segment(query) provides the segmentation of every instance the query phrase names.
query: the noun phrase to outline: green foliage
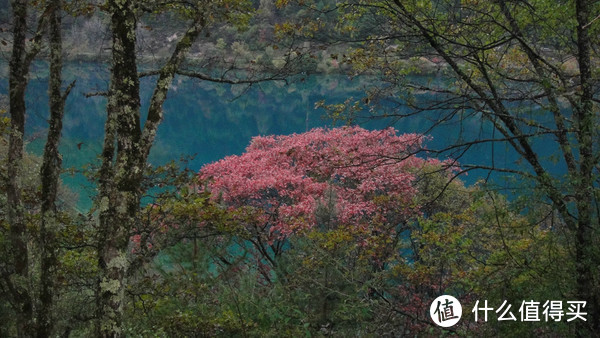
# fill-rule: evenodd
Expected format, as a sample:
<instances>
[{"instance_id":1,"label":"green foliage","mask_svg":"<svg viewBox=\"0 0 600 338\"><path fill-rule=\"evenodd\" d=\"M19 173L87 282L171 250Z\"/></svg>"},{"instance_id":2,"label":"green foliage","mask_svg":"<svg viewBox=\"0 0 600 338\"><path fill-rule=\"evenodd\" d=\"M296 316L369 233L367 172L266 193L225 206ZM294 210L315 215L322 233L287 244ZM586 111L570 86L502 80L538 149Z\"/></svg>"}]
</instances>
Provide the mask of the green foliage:
<instances>
[{"instance_id":1,"label":"green foliage","mask_svg":"<svg viewBox=\"0 0 600 338\"><path fill-rule=\"evenodd\" d=\"M463 303L467 315L475 299L486 299L493 303L506 299L517 305L522 299L561 299L572 292L573 265L553 263L564 260L568 246L547 227L549 223L531 224L528 219L513 212L510 204L499 195L490 193L477 187L468 188L456 180L448 185L448 177L434 166L420 170L414 203L423 205L422 214L402 226L406 231L396 238L366 233L351 224L342 224L331 227L323 224L289 238L275 268L270 268L247 241L252 238L245 225L256 216L251 208L227 210L212 201L206 193L197 193L197 185L204 184L190 179L190 173L172 163L162 167L147 170L145 187L156 187L143 213L144 223L132 233L134 246L131 257L134 268L126 294L125 332L132 336L255 336L259 337L334 335L338 336L420 334L427 332L443 333L417 318L425 318L430 301L439 293L455 294ZM60 220L65 225L59 237L62 245L57 276L60 300L55 306L62 312L56 330L84 334L90 330L89 322L77 315L93 311L93 289L97 271L94 247L87 245L93 241L94 231L89 218L64 214ZM534 332L571 332L567 325L514 325L458 326L459 332L482 335L527 334ZM326 219L331 205L317 209L318 219Z\"/></svg>"},{"instance_id":2,"label":"green foliage","mask_svg":"<svg viewBox=\"0 0 600 338\"><path fill-rule=\"evenodd\" d=\"M562 299L572 292L574 265L553 263L568 256L567 245L545 224L533 224L525 217L513 212L510 204L501 196L476 187L467 188L458 180L448 183L448 177L434 165L421 171L415 203L424 205L423 213L401 226L406 230L395 239L375 233L368 234L351 224L330 226L326 223L290 237L272 268L248 242L252 237L244 226L255 216L251 208L225 210L189 190L156 203L161 208L151 207L153 219L166 226L177 240L165 242L160 251L139 273L128 292L130 299L127 309L128 332L132 335L180 336L185 335L235 336L334 336L421 334L425 332L444 333L419 318L427 318L430 301L441 293L453 294L463 302L466 320L455 329L459 332L478 335L529 334L536 332L560 332L567 335L572 333L567 325L547 323L515 323L508 325L472 324L468 315L476 299L497 303L505 299L517 305L524 299ZM331 206L317 209L318 214L331 213Z\"/></svg>"},{"instance_id":3,"label":"green foliage","mask_svg":"<svg viewBox=\"0 0 600 338\"><path fill-rule=\"evenodd\" d=\"M337 32L349 38L335 41L354 41L344 58L349 66L351 75L370 73L378 76L379 81L362 98L329 104L319 103L335 118L352 122L359 118L392 116L401 119L417 115L422 119L433 118L428 130L456 123L461 129L453 143L440 145L435 151L457 154L479 144L506 147L518 159L501 165L497 158L474 164L515 176L514 191L520 195L511 206L499 194L488 192L468 199L478 211L445 210L440 213L426 213L412 236L422 234L423 238L412 237L413 243L424 242L423 247L415 246L412 251L428 259L420 266L418 261L413 263L427 276L439 278L443 273L435 273L433 266L443 266L442 270L453 269L432 258L438 255L461 258L450 263L467 268L468 275L456 280L469 281L474 270L481 274L471 286L498 297L556 299L578 298L586 301L590 315L588 323L577 323L568 328L538 328L543 333L555 329L563 334L593 335L600 326L600 304L598 300L599 214L592 206L598 204L598 151L592 141L598 139L596 90L598 67L598 2L537 0L513 2L497 1L378 1L348 0L337 3ZM493 329L496 334L524 334L536 327L515 324ZM279 1L280 6L316 8L318 1ZM410 78L415 66L421 72L426 71L436 75L426 78ZM468 135L476 120L481 132ZM447 240L455 251L446 252L442 245ZM458 227L447 232L435 231L452 226ZM433 94L422 100L421 93ZM424 255L431 248L433 256ZM471 265L486 267L474 269Z\"/></svg>"},{"instance_id":4,"label":"green foliage","mask_svg":"<svg viewBox=\"0 0 600 338\"><path fill-rule=\"evenodd\" d=\"M96 258L95 251L91 244L93 233L89 219L69 208L72 204L69 200L72 194L67 188L61 186L58 198L61 202L59 212L52 217L52 230L56 238L58 263L54 268L56 274L53 283L55 291L57 314L54 319L56 332L85 328L85 319L75 319L94 310L91 303L84 300L92 297L93 282L96 276ZM5 178L6 172L7 135L10 127L10 119L1 112L0 117L0 172L1 176L0 199L2 207L0 211L0 265L3 278L0 282L0 315L3 319L0 332L3 336L16 336L15 319L17 311L10 303L14 295L10 291L13 283L26 283L26 288L31 295L36 295L38 291L36 287L39 280L40 270L39 262L35 258L39 255L40 203L40 180L39 175L41 160L38 156L26 153L24 157L24 164L20 172L21 191L26 213L26 224L28 231L30 271L27 281L18 281L9 273L11 264L9 250L11 250L10 235L10 225L7 219Z\"/></svg>"}]
</instances>

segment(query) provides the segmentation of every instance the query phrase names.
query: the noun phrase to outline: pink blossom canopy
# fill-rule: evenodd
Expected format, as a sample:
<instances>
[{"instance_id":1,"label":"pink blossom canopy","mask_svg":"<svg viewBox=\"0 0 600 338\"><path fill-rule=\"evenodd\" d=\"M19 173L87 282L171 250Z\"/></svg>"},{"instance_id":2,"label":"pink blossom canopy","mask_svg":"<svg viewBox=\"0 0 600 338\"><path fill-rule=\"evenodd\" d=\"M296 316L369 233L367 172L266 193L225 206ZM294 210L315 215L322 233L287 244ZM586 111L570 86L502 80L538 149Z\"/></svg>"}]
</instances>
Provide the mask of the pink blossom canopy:
<instances>
[{"instance_id":1,"label":"pink blossom canopy","mask_svg":"<svg viewBox=\"0 0 600 338\"><path fill-rule=\"evenodd\" d=\"M415 191L413 183L416 171L429 161L417 157L413 154L421 148L424 136L416 134L397 135L393 128L371 131L358 127L345 127L333 129L314 129L305 133L286 136L261 136L253 138L245 153L239 156L231 156L203 167L199 174L200 178L207 181L207 187L216 199L231 207L250 206L260 211L264 228L268 230L271 238L281 239L292 233L313 227L320 222L316 209L334 205L330 218L339 224L373 227L375 223L388 225L402 220L415 213L412 201Z\"/></svg>"}]
</instances>

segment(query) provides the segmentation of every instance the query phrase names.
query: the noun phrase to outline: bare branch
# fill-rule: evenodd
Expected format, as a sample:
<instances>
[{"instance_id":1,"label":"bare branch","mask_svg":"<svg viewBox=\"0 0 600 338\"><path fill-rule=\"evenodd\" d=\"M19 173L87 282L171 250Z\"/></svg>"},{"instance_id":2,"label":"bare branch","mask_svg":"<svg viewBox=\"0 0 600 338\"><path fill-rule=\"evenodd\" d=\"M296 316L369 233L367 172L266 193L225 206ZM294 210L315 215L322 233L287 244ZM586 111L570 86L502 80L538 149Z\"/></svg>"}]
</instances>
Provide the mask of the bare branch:
<instances>
[{"instance_id":1,"label":"bare branch","mask_svg":"<svg viewBox=\"0 0 600 338\"><path fill-rule=\"evenodd\" d=\"M67 87L64 92L61 98L63 103L64 104L75 85L76 84L76 80L73 80ZM90 96L85 96L88 97Z\"/></svg>"},{"instance_id":2,"label":"bare branch","mask_svg":"<svg viewBox=\"0 0 600 338\"><path fill-rule=\"evenodd\" d=\"M98 92L92 92L84 93L84 95L87 99L88 98L96 96L101 96L108 97L109 95L110 94L106 91L102 91Z\"/></svg>"}]
</instances>

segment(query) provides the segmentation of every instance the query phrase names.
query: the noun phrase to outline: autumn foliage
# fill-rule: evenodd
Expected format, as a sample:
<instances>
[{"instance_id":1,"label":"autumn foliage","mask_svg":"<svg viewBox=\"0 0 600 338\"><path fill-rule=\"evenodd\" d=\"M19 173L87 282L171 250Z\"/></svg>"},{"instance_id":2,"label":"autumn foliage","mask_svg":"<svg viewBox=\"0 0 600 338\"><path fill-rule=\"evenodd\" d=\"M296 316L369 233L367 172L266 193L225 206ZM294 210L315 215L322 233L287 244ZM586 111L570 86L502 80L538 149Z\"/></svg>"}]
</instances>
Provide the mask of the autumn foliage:
<instances>
[{"instance_id":1,"label":"autumn foliage","mask_svg":"<svg viewBox=\"0 0 600 338\"><path fill-rule=\"evenodd\" d=\"M271 240L284 238L295 232L310 229L317 225L352 224L363 230L377 226L396 225L419 210L412 202L415 191L413 184L416 174L425 164L438 161L421 159L414 154L423 147L424 136L416 134L398 135L393 128L375 131L369 131L356 126L333 129L314 129L306 133L283 136L255 137L242 156L230 156L204 167L200 173L200 178L209 182L207 187L215 198L232 207L250 206L259 210L262 226L269 234Z\"/></svg>"},{"instance_id":2,"label":"autumn foliage","mask_svg":"<svg viewBox=\"0 0 600 338\"><path fill-rule=\"evenodd\" d=\"M204 167L193 182L181 179L177 195L159 199L146 209L151 227L138 230L135 257L163 252L161 282L148 291L146 280L155 278L156 269L139 279L138 292L148 297L133 304L133 312L140 320L131 328L140 332L155 325L170 333L214 335L300 336L315 333L348 336L361 332L368 336L435 335L444 332L429 319L429 305L439 294L450 294L459 298L468 314L475 299L508 300L516 305L520 298L540 293L558 300L554 281L563 279L572 267L566 264L550 270L549 257L564 257L563 249L547 229L527 228L527 219L511 211L508 202L499 195L481 190L477 185L468 187L454 177L452 163L423 158L426 136L413 134L399 135L393 128L371 132L356 126L336 129L315 129L307 133L284 136L255 137L243 155L228 157ZM496 336L496 327L465 320L451 330L469 336ZM534 282L534 275L556 275L546 283ZM526 332L531 328L514 325L509 331ZM549 327L540 324L536 329L548 331ZM523 262L528 262L530 268L523 270Z\"/></svg>"}]
</instances>

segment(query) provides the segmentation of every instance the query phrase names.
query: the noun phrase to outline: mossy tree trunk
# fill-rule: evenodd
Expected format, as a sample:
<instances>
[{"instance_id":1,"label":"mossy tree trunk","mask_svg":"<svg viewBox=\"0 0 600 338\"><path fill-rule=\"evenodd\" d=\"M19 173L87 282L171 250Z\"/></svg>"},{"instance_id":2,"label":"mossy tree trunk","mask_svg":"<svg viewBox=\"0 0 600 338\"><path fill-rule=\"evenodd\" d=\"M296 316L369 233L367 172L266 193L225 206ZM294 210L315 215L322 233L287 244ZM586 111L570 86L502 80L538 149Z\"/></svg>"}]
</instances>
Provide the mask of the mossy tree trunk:
<instances>
[{"instance_id":1,"label":"mossy tree trunk","mask_svg":"<svg viewBox=\"0 0 600 338\"><path fill-rule=\"evenodd\" d=\"M128 267L127 250L130 232L135 225L139 209L142 169L139 160L139 144L141 135L140 114L139 80L137 70L135 49L136 43L136 18L132 1L110 0L108 4L111 17L112 43L112 59L111 78L108 99L105 135L99 181L100 203L98 261L101 274L98 286L97 305L97 336L108 337L121 336L125 278Z\"/></svg>"},{"instance_id":2,"label":"mossy tree trunk","mask_svg":"<svg viewBox=\"0 0 600 338\"><path fill-rule=\"evenodd\" d=\"M132 233L138 227L143 173L159 125L163 118L162 107L172 80L185 55L197 37L203 26L202 16L198 16L177 45L171 57L158 73L159 77L152 96L144 130L141 129L140 112L139 79L135 52L136 42L136 15L133 0L110 0L108 5L111 16L112 44L112 58L111 79L108 97L105 137L102 153L102 163L99 174L99 196L100 224L98 250L98 262L100 273L97 289L96 335L104 337L116 337L123 336L122 330L123 310L128 271L130 267L129 251L129 240Z\"/></svg>"},{"instance_id":3,"label":"mossy tree trunk","mask_svg":"<svg viewBox=\"0 0 600 338\"><path fill-rule=\"evenodd\" d=\"M28 0L14 0L11 2L13 19L13 40L11 56L9 64L9 111L11 120L7 161L7 179L6 183L9 236L10 267L2 271L3 287L9 290L10 297L16 314L17 334L21 337L29 337L34 335L36 327L34 320L34 300L31 293L30 277L31 273L30 253L28 246L30 235L27 227L21 191L21 184L22 164L24 152L24 140L26 105L25 100L25 93L28 82L29 65L40 50L41 40L46 21L47 11L40 15L35 36L31 39L29 50L26 45L28 29L27 21L28 13Z\"/></svg>"},{"instance_id":4,"label":"mossy tree trunk","mask_svg":"<svg viewBox=\"0 0 600 338\"><path fill-rule=\"evenodd\" d=\"M31 336L33 327L33 311L32 300L27 288L27 284L29 277L29 268L27 240L27 233L20 187L19 176L23 155L23 140L25 121L25 91L27 83L27 66L25 62L26 47L25 43L27 27L27 0L14 0L12 4L13 10L13 45L10 63L9 86L9 109L11 120L11 129L9 137L8 161L7 175L8 173L7 192L8 219L10 227L10 239L13 268L13 275L9 282L14 286L13 298L16 309L17 332L19 336Z\"/></svg>"},{"instance_id":5,"label":"mossy tree trunk","mask_svg":"<svg viewBox=\"0 0 600 338\"><path fill-rule=\"evenodd\" d=\"M57 262L56 254L57 248L55 238L60 226L57 217L57 208L56 204L60 174L62 166L62 158L58 149L61 136L65 102L68 95L75 82L70 84L64 93L61 91L62 81L62 22L61 18L62 0L51 0L48 17L49 25L50 65L49 80L49 105L50 109L49 128L43 156L43 160L40 173L41 179L41 220L39 237L40 253L40 285L39 297L40 303L37 308L36 318L37 322L37 337L51 337L53 327L54 279Z\"/></svg>"},{"instance_id":6,"label":"mossy tree trunk","mask_svg":"<svg viewBox=\"0 0 600 338\"><path fill-rule=\"evenodd\" d=\"M581 89L580 102L575 107L574 112L577 141L579 145L579 175L574 177L576 207L577 211L576 250L577 292L580 299L587 301L587 310L590 319L588 329L582 325L578 326L578 336L586 336L591 332L600 332L600 291L597 283L599 256L598 249L594 244L594 239L597 235L598 230L598 214L594 220L593 204L597 203L594 198L594 167L597 163L597 154L594 150L594 130L595 126L594 97L594 80L592 74L592 46L590 34L590 26L592 22L591 8L592 4L585 0L576 0L575 5L577 24L577 56Z\"/></svg>"}]
</instances>

